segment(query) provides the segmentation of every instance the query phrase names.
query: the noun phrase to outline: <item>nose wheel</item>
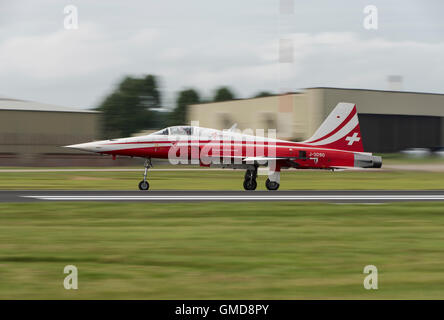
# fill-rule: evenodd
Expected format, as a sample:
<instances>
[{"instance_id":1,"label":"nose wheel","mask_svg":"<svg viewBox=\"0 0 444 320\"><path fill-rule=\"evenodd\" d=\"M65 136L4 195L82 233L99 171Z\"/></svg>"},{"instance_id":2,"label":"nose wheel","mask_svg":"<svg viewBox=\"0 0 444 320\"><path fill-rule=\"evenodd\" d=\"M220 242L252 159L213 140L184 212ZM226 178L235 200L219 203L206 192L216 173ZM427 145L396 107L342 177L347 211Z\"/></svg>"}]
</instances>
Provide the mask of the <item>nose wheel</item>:
<instances>
[{"instance_id":1,"label":"nose wheel","mask_svg":"<svg viewBox=\"0 0 444 320\"><path fill-rule=\"evenodd\" d=\"M243 185L245 190L252 191L256 189L257 187L256 176L257 178L257 167L253 170L247 170L245 176Z\"/></svg>"},{"instance_id":2,"label":"nose wheel","mask_svg":"<svg viewBox=\"0 0 444 320\"><path fill-rule=\"evenodd\" d=\"M146 181L141 181L139 184L139 190L141 190L145 191L149 189L149 183Z\"/></svg>"},{"instance_id":3,"label":"nose wheel","mask_svg":"<svg viewBox=\"0 0 444 320\"><path fill-rule=\"evenodd\" d=\"M149 184L147 180L147 173L149 168L152 167L151 160L149 159L147 159L144 164L144 169L145 167L144 174L142 182L141 180L138 186L139 188L139 190L145 191L149 189Z\"/></svg>"}]
</instances>

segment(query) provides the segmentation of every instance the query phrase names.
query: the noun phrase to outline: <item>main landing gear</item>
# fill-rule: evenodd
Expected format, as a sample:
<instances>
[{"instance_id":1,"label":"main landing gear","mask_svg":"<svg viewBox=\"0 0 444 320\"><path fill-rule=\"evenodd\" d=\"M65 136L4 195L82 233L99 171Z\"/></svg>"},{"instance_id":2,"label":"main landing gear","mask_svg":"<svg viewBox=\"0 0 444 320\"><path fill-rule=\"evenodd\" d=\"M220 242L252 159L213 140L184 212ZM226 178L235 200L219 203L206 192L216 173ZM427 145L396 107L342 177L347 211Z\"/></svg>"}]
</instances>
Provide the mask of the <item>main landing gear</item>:
<instances>
[{"instance_id":1,"label":"main landing gear","mask_svg":"<svg viewBox=\"0 0 444 320\"><path fill-rule=\"evenodd\" d=\"M244 181L243 185L245 190L247 190L251 191L256 189L257 187L256 176L257 178L257 167L256 167L252 170L253 169L248 169L246 172Z\"/></svg>"},{"instance_id":2,"label":"main landing gear","mask_svg":"<svg viewBox=\"0 0 444 320\"><path fill-rule=\"evenodd\" d=\"M146 181L147 176L147 172L150 167L152 167L152 164L150 159L146 159L144 165L145 168L144 173L143 179L139 184L139 189L145 191L149 189L149 184L147 180Z\"/></svg>"},{"instance_id":3,"label":"main landing gear","mask_svg":"<svg viewBox=\"0 0 444 320\"><path fill-rule=\"evenodd\" d=\"M268 178L266 181L266 188L271 191L274 191L278 189L280 185L280 168L278 170L270 171L269 172Z\"/></svg>"},{"instance_id":4,"label":"main landing gear","mask_svg":"<svg viewBox=\"0 0 444 320\"><path fill-rule=\"evenodd\" d=\"M271 191L277 190L279 188L280 184L278 182L272 181L269 179L267 179L266 182L266 188Z\"/></svg>"},{"instance_id":5,"label":"main landing gear","mask_svg":"<svg viewBox=\"0 0 444 320\"><path fill-rule=\"evenodd\" d=\"M253 168L255 169L248 169L245 174L245 177L243 185L245 190L252 191L256 189L257 188L257 184L256 180L257 176L257 167ZM278 189L280 185L280 171L274 171L269 174L269 178L267 179L265 184L267 189L271 191L273 191L278 190Z\"/></svg>"}]
</instances>

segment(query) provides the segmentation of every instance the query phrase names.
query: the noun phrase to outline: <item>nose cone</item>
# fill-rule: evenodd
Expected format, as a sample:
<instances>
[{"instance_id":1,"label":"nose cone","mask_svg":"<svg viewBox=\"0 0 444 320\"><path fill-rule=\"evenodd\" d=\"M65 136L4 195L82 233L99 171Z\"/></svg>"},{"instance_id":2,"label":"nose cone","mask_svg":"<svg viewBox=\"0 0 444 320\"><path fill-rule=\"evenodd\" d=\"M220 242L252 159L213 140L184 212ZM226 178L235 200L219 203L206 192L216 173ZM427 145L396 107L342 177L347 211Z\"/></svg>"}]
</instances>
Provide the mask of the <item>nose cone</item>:
<instances>
[{"instance_id":1,"label":"nose cone","mask_svg":"<svg viewBox=\"0 0 444 320\"><path fill-rule=\"evenodd\" d=\"M100 152L101 147L99 143L97 142L89 142L87 143L76 144L72 145L64 146L64 148L68 148L80 150L84 151L95 152Z\"/></svg>"}]
</instances>

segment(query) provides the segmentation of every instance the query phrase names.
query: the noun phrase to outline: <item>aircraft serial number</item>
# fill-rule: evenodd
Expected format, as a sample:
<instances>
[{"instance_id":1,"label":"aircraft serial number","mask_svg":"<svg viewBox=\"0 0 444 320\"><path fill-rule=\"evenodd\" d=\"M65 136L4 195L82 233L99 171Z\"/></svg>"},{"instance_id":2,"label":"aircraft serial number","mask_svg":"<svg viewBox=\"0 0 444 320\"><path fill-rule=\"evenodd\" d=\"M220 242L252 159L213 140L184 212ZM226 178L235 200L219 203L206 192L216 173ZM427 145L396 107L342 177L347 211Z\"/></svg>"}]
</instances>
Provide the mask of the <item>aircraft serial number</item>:
<instances>
[{"instance_id":1,"label":"aircraft serial number","mask_svg":"<svg viewBox=\"0 0 444 320\"><path fill-rule=\"evenodd\" d=\"M313 152L312 152L308 155L311 157L325 157L325 153Z\"/></svg>"}]
</instances>

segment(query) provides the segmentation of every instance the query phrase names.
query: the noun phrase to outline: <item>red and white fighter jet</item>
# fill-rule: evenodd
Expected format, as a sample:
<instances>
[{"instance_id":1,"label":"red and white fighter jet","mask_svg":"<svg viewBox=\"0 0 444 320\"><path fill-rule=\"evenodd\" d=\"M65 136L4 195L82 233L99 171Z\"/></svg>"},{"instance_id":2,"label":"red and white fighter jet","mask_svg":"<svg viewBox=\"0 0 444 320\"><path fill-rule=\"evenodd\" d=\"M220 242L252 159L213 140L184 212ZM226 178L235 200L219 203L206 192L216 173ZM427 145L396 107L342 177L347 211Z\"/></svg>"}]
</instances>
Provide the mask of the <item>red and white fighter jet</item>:
<instances>
[{"instance_id":1,"label":"red and white fighter jet","mask_svg":"<svg viewBox=\"0 0 444 320\"><path fill-rule=\"evenodd\" d=\"M311 169L321 169L378 168L382 167L382 157L364 153L357 111L354 103L339 103L309 140L301 142L294 142L243 133L232 129L223 131L195 126L173 126L145 136L97 141L72 145L66 147L103 154L112 155L114 159L118 156L140 157L146 159L143 179L139 184L139 190L148 190L147 172L151 166L151 158L167 159L174 164L194 164L205 166L240 169L246 170L243 186L245 190L255 190L257 186L256 179L259 166L268 166L268 178L265 185L268 190L278 190L280 183L280 172L282 168Z\"/></svg>"}]
</instances>

